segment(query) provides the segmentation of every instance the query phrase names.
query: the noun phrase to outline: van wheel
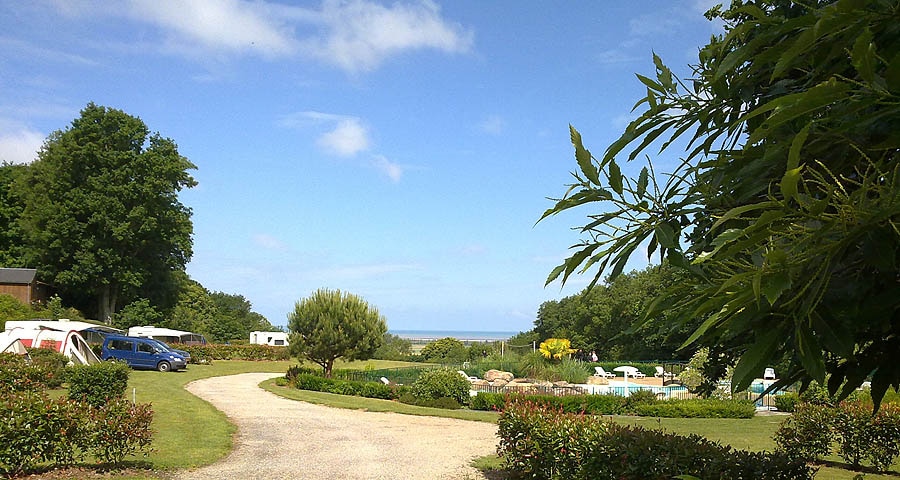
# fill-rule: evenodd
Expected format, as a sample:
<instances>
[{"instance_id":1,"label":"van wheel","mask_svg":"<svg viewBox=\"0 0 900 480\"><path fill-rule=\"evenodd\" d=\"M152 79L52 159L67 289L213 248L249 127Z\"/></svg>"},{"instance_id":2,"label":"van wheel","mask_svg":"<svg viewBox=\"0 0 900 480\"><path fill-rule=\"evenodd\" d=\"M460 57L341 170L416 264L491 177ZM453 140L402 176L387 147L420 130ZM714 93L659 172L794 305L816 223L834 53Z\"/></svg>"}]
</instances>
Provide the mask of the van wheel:
<instances>
[{"instance_id":1,"label":"van wheel","mask_svg":"<svg viewBox=\"0 0 900 480\"><path fill-rule=\"evenodd\" d=\"M171 366L169 362L165 361L161 361L157 366L158 371L163 372L167 372L171 370Z\"/></svg>"}]
</instances>

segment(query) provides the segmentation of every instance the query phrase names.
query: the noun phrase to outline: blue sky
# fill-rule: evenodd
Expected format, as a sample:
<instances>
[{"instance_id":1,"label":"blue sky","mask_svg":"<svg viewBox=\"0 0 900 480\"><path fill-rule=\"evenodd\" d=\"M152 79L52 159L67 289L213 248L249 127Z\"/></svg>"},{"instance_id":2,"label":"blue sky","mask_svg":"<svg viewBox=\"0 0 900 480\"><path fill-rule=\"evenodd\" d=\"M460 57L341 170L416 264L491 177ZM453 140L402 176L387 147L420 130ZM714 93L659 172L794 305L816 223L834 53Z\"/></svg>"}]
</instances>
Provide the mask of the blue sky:
<instances>
[{"instance_id":1,"label":"blue sky","mask_svg":"<svg viewBox=\"0 0 900 480\"><path fill-rule=\"evenodd\" d=\"M0 160L30 162L49 132L67 127L89 101L141 117L151 130L177 141L180 153L197 165L198 186L182 193L181 200L193 210L194 254L187 273L211 290L244 295L272 324L283 325L294 303L320 288L337 288L362 296L386 317L390 329L519 331L531 329L539 304L580 291L589 279L573 277L564 289L557 283L543 287L547 274L568 255L587 210L534 223L564 190L575 164L567 125L579 128L588 147L601 152L633 117L631 107L645 92L634 73L653 74L653 51L683 77L701 46L722 29L701 15L715 1L547 2L495 1L400 2L352 1L294 2L220 0L32 1L0 0Z\"/></svg>"}]
</instances>

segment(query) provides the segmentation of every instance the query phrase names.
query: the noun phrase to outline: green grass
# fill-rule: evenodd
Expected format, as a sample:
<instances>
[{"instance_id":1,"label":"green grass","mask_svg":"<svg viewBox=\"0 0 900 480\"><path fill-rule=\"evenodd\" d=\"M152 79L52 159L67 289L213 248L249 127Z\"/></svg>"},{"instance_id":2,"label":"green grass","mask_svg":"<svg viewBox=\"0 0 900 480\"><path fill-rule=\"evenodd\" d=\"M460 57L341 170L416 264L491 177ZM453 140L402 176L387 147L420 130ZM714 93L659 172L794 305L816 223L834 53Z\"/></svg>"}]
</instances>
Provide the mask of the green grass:
<instances>
[{"instance_id":1,"label":"green grass","mask_svg":"<svg viewBox=\"0 0 900 480\"><path fill-rule=\"evenodd\" d=\"M412 415L441 417L483 422L496 423L499 416L496 412L468 410L450 410L408 405L393 401L300 390L290 387L280 387L275 384L275 378L261 383L261 387L284 398L340 408L378 412L391 412Z\"/></svg>"},{"instance_id":2,"label":"green grass","mask_svg":"<svg viewBox=\"0 0 900 480\"><path fill-rule=\"evenodd\" d=\"M189 382L203 378L253 372L285 372L295 361L272 362L217 361L210 365L190 365L186 371L164 374L153 371L133 371L130 377L128 396L133 394L139 403L152 403L154 411L154 452L147 459L154 471L130 471L123 475L104 475L104 479L129 480L159 480L166 477L165 470L184 469L214 463L228 454L233 446L234 427L226 417L206 402L187 392L184 387ZM749 420L731 419L663 419L618 416L610 417L613 421L652 428L660 428L679 434L695 433L739 449L770 450L774 448L772 437L783 417L773 416L759 416ZM264 388L286 398L335 407L372 411L385 411L415 415L427 415L496 423L498 413L463 410L445 410L407 405L389 401L303 391L277 386L273 379L262 383ZM370 361L338 364L336 368L376 369L401 367L411 365L403 362ZM856 473L840 468L821 467L816 480L852 480ZM476 460L475 466L485 470L499 470L503 463L495 455ZM890 475L865 474L867 480L898 480L897 464ZM492 478L501 479L503 474L493 473ZM827 460L840 463L840 458L832 457ZM85 478L76 472L70 478ZM63 480L64 476L54 475L54 479Z\"/></svg>"}]
</instances>

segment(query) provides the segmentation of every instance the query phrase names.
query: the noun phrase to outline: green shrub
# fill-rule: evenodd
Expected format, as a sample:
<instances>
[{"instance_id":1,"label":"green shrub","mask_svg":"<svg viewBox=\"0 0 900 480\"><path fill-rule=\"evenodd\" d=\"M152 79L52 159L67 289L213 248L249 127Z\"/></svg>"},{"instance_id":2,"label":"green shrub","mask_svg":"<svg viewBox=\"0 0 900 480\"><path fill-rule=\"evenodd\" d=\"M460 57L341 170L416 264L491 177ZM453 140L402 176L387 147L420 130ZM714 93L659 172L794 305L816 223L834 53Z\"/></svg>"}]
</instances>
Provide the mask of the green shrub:
<instances>
[{"instance_id":1,"label":"green shrub","mask_svg":"<svg viewBox=\"0 0 900 480\"><path fill-rule=\"evenodd\" d=\"M506 397L502 394L483 392L478 392L475 396L471 398L469 407L474 410L489 411L501 411L506 401Z\"/></svg>"},{"instance_id":2,"label":"green shrub","mask_svg":"<svg viewBox=\"0 0 900 480\"><path fill-rule=\"evenodd\" d=\"M29 365L25 357L20 355L9 353L0 353L0 393L9 392L38 392L47 388L47 380L51 373L46 367L34 364Z\"/></svg>"},{"instance_id":3,"label":"green shrub","mask_svg":"<svg viewBox=\"0 0 900 480\"><path fill-rule=\"evenodd\" d=\"M216 344L194 345L172 344L173 348L186 351L191 355L191 364L205 364L215 360L234 360L267 361L286 360L290 359L289 347L279 346L241 344L235 345Z\"/></svg>"},{"instance_id":4,"label":"green shrub","mask_svg":"<svg viewBox=\"0 0 900 480\"><path fill-rule=\"evenodd\" d=\"M627 480L649 479L654 480L670 479L677 475L690 475L700 478L735 479L757 478L768 479L811 479L813 471L803 462L776 453L736 451L696 435L684 436L606 422L601 417L572 414L527 401L513 400L505 406L498 425L500 440L498 451L512 471L525 478L581 480L604 478Z\"/></svg>"},{"instance_id":5,"label":"green shrub","mask_svg":"<svg viewBox=\"0 0 900 480\"><path fill-rule=\"evenodd\" d=\"M448 369L440 369L423 372L411 387L411 391L418 399L436 399L444 397L452 398L462 405L468 404L470 396L470 390L471 386L470 382L456 371Z\"/></svg>"},{"instance_id":6,"label":"green shrub","mask_svg":"<svg viewBox=\"0 0 900 480\"><path fill-rule=\"evenodd\" d=\"M775 396L774 399L775 406L778 411L790 413L795 411L796 407L800 402L800 397L797 393L791 392L787 392Z\"/></svg>"},{"instance_id":7,"label":"green shrub","mask_svg":"<svg viewBox=\"0 0 900 480\"><path fill-rule=\"evenodd\" d=\"M883 405L874 416L872 404L856 401L844 401L837 407L833 423L839 447L838 454L857 469L863 460L868 460L877 470L887 470L900 453L900 408L892 404Z\"/></svg>"},{"instance_id":8,"label":"green shrub","mask_svg":"<svg viewBox=\"0 0 900 480\"><path fill-rule=\"evenodd\" d=\"M77 365L67 368L66 379L69 384L69 398L78 401L83 401L93 406L98 407L104 405L108 400L122 398L126 392L130 369L124 362L102 362L94 365Z\"/></svg>"},{"instance_id":9,"label":"green shrub","mask_svg":"<svg viewBox=\"0 0 900 480\"><path fill-rule=\"evenodd\" d=\"M650 390L642 389L630 393L628 397L625 397L623 408L626 413L636 413L637 409L640 405L650 405L656 403L658 400L656 394Z\"/></svg>"},{"instance_id":10,"label":"green shrub","mask_svg":"<svg viewBox=\"0 0 900 480\"><path fill-rule=\"evenodd\" d=\"M52 462L63 464L71 464L77 457L76 447L81 444L79 432L86 431L79 424L79 414L83 409L77 405L64 399L52 400L43 393L31 392L5 393L0 400L0 464L5 472L13 476L17 476L41 463Z\"/></svg>"},{"instance_id":11,"label":"green shrub","mask_svg":"<svg viewBox=\"0 0 900 480\"><path fill-rule=\"evenodd\" d=\"M153 416L153 412L149 404L133 404L127 400L117 398L111 400L103 405L90 410L89 423L87 438L88 452L101 462L116 465L120 465L126 456L133 455L140 453L146 456L151 452L152 436L153 432L150 427Z\"/></svg>"},{"instance_id":12,"label":"green shrub","mask_svg":"<svg viewBox=\"0 0 900 480\"><path fill-rule=\"evenodd\" d=\"M830 454L833 440L833 409L825 405L809 403L800 403L795 408L793 414L784 421L774 435L774 440L778 449L790 457L807 461L813 461Z\"/></svg>"},{"instance_id":13,"label":"green shrub","mask_svg":"<svg viewBox=\"0 0 900 480\"><path fill-rule=\"evenodd\" d=\"M399 397L399 401L406 404L432 408L451 409L460 409L461 407L460 403L454 399L449 397L431 398L421 398L417 397L410 392L406 392Z\"/></svg>"},{"instance_id":14,"label":"green shrub","mask_svg":"<svg viewBox=\"0 0 900 480\"><path fill-rule=\"evenodd\" d=\"M66 356L54 350L42 348L33 348L28 352L32 361L32 365L46 371L45 381L44 382L47 388L58 388L63 384L64 380L65 369L70 361Z\"/></svg>"},{"instance_id":15,"label":"green shrub","mask_svg":"<svg viewBox=\"0 0 900 480\"><path fill-rule=\"evenodd\" d=\"M297 389L363 397L390 400L397 399L400 394L408 390L406 387L372 382L360 382L325 378L318 375L306 373L297 373L293 371L288 381Z\"/></svg>"},{"instance_id":16,"label":"green shrub","mask_svg":"<svg viewBox=\"0 0 900 480\"><path fill-rule=\"evenodd\" d=\"M635 413L640 416L665 417L670 418L752 418L755 414L755 404L750 401L710 399L696 399L676 400L661 401L651 404L639 404L634 407Z\"/></svg>"}]
</instances>

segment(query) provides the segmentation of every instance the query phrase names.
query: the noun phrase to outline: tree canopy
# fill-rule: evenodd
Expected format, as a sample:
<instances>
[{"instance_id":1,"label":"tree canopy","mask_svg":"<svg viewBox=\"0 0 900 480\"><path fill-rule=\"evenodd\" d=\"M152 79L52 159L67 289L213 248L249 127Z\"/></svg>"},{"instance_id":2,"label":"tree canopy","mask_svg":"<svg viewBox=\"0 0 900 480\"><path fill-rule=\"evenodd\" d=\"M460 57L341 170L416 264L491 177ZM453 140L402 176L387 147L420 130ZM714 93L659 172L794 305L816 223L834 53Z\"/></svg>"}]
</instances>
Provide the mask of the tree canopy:
<instances>
[{"instance_id":1,"label":"tree canopy","mask_svg":"<svg viewBox=\"0 0 900 480\"><path fill-rule=\"evenodd\" d=\"M680 279L680 272L666 265L623 274L610 281L562 299L544 302L539 308L533 329L538 339L557 338L571 339L572 347L586 352L595 351L602 359L643 360L688 359L691 352L677 350L698 324L696 321L680 324L667 312L659 312L644 322L644 312L656 295L665 291Z\"/></svg>"},{"instance_id":2,"label":"tree canopy","mask_svg":"<svg viewBox=\"0 0 900 480\"><path fill-rule=\"evenodd\" d=\"M894 0L849 0L796 3L784 0L733 1L727 9L714 8L706 16L724 21L726 30L701 49L690 80L678 79L655 54L656 77L637 76L648 92L634 107L642 112L600 156L593 156L574 127L570 131L578 169L567 193L541 218L589 203L599 209L580 230L587 237L549 277L547 283L596 268L594 283L607 273L613 278L621 273L626 262L643 245L685 272L685 279L657 297L650 313L667 310L683 319L696 318L703 321L686 343L709 345L712 357L737 359L733 388L742 390L771 363L787 362L777 386L796 382L827 381L830 391L844 397L869 377L876 406L889 386L900 387L900 228L900 164L900 4ZM649 150L667 151L686 144L682 161L664 176L656 174ZM648 163L635 179L623 176L619 163L647 155Z\"/></svg>"},{"instance_id":3,"label":"tree canopy","mask_svg":"<svg viewBox=\"0 0 900 480\"><path fill-rule=\"evenodd\" d=\"M293 354L311 361L323 367L325 375L330 377L335 359L342 358L349 360L362 360L371 358L380 345L387 330L386 322L375 307L370 306L361 297L338 290L319 289L309 297L297 302L294 309L288 316L288 329L291 334L290 347Z\"/></svg>"},{"instance_id":4,"label":"tree canopy","mask_svg":"<svg viewBox=\"0 0 900 480\"><path fill-rule=\"evenodd\" d=\"M187 171L196 167L179 154L174 141L151 133L143 121L122 111L89 103L67 129L51 134L40 151L37 160L26 169L17 182L17 190L25 205L19 220L32 257L27 260L37 268L42 280L55 286L62 296L90 315L106 321L122 306L140 297L153 297L158 291L147 286L171 283L163 280L176 271L183 271L192 254L192 234L191 211L179 201L177 193L196 184Z\"/></svg>"}]
</instances>

